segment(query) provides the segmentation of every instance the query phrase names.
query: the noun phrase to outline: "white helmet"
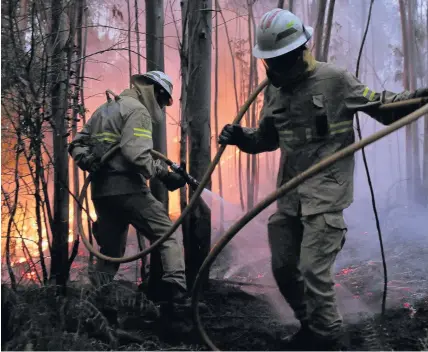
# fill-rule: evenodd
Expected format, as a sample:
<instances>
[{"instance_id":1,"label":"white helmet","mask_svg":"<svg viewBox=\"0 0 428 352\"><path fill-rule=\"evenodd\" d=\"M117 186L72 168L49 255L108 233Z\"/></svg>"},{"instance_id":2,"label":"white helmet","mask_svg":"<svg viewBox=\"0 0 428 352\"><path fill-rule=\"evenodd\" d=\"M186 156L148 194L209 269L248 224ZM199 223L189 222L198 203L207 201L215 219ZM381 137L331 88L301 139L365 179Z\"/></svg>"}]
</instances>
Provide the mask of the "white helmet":
<instances>
[{"instance_id":1,"label":"white helmet","mask_svg":"<svg viewBox=\"0 0 428 352\"><path fill-rule=\"evenodd\" d=\"M159 85L165 90L171 100L171 105L172 103L172 98L173 84L171 79L168 75L161 71L149 71L143 74L137 74L132 76L131 79L132 82L139 79L139 78L143 77L150 81Z\"/></svg>"},{"instance_id":2,"label":"white helmet","mask_svg":"<svg viewBox=\"0 0 428 352\"><path fill-rule=\"evenodd\" d=\"M257 28L256 35L256 44L254 47L252 52L255 57L261 59L267 59L279 56L290 52L305 44L312 36L313 32L313 28L311 27L304 26L301 20L294 14L287 10L276 8L264 14Z\"/></svg>"}]
</instances>

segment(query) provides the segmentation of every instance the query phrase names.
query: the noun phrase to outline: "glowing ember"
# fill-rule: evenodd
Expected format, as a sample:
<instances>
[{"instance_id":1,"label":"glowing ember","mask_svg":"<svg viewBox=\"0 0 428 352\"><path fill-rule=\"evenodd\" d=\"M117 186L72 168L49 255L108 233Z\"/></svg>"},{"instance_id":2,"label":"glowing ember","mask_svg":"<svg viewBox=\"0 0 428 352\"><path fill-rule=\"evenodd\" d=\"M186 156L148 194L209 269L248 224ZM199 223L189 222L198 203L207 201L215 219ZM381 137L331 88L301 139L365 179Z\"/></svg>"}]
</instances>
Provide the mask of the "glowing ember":
<instances>
[{"instance_id":1,"label":"glowing ember","mask_svg":"<svg viewBox=\"0 0 428 352\"><path fill-rule=\"evenodd\" d=\"M351 268L345 268L341 270L338 274L339 275L346 275L355 271L357 269Z\"/></svg>"}]
</instances>

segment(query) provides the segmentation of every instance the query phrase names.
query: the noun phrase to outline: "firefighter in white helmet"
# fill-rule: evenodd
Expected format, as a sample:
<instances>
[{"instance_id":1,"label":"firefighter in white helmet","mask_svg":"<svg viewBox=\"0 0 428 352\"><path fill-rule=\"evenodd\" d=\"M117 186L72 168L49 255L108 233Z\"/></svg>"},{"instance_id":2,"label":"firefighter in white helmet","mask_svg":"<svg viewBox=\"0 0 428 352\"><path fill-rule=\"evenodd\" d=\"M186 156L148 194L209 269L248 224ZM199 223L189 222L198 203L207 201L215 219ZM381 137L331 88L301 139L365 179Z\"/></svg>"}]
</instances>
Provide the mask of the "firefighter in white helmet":
<instances>
[{"instance_id":1,"label":"firefighter in white helmet","mask_svg":"<svg viewBox=\"0 0 428 352\"><path fill-rule=\"evenodd\" d=\"M125 90L119 95L99 107L70 144L69 152L77 164L81 169L92 173L91 193L97 216L96 227L94 233L102 254L113 257L122 257L125 251L128 226L131 225L153 242L162 237L171 227L172 223L165 208L151 193L145 182L155 177L163 181L169 191L173 191L185 185L185 180L176 173L169 172L166 165L159 160L154 160L150 152L153 147L152 134L152 125L160 122L163 117L162 109L173 104L172 95L173 86L170 78L162 71L150 71L144 74L132 76L133 88ZM152 299L191 307L186 285L183 247L175 233L159 247L163 274L162 287L157 290L163 297L151 297ZM118 270L119 264L98 260L94 272L90 273L91 280L97 287L111 282ZM120 150L104 165L100 167L100 158L115 144L120 144Z\"/></svg>"},{"instance_id":2,"label":"firefighter in white helmet","mask_svg":"<svg viewBox=\"0 0 428 352\"><path fill-rule=\"evenodd\" d=\"M266 89L258 128L244 128L239 125L225 125L219 137L219 144L237 145L242 151L253 154L280 149L281 155L277 186L279 187L317 162L354 142L353 116L356 111L363 111L385 125L392 123L411 111L407 108L399 111L382 111L378 108L383 103L428 96L428 88L397 94L387 91L377 92L364 85L350 73L329 63L315 61L306 45L313 33L313 28L304 25L298 17L286 10L275 9L264 14L257 28L256 39L253 55L263 61L270 83ZM332 272L336 256L344 244L347 227L343 218L343 210L353 202L353 181L354 157L350 156L311 178L278 200L278 210L268 220L268 233L272 256L272 270L280 290L302 324L299 332L286 340L288 349L336 349L342 333L342 318L337 308Z\"/></svg>"}]
</instances>

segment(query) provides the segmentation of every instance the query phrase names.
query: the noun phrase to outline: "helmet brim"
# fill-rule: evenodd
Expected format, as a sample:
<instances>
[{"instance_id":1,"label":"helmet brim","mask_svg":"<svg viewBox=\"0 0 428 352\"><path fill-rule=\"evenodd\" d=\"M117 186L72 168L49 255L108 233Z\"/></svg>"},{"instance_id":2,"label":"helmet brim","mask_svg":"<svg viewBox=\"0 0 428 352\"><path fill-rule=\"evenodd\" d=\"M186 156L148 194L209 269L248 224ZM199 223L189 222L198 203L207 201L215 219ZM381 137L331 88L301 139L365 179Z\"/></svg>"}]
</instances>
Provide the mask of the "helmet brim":
<instances>
[{"instance_id":1,"label":"helmet brim","mask_svg":"<svg viewBox=\"0 0 428 352\"><path fill-rule=\"evenodd\" d=\"M171 99L172 101L172 97L166 89L160 83L153 79L143 74L136 74L131 76L131 83L136 82L139 80L144 80L147 82L153 83L154 84L160 87L165 90L165 91Z\"/></svg>"},{"instance_id":2,"label":"helmet brim","mask_svg":"<svg viewBox=\"0 0 428 352\"><path fill-rule=\"evenodd\" d=\"M312 37L314 30L311 26L306 26L304 27L308 34L309 38L303 33L292 43L284 47L274 50L261 50L257 43L252 50L253 56L259 59L268 59L280 56L288 53L300 47L309 41Z\"/></svg>"}]
</instances>

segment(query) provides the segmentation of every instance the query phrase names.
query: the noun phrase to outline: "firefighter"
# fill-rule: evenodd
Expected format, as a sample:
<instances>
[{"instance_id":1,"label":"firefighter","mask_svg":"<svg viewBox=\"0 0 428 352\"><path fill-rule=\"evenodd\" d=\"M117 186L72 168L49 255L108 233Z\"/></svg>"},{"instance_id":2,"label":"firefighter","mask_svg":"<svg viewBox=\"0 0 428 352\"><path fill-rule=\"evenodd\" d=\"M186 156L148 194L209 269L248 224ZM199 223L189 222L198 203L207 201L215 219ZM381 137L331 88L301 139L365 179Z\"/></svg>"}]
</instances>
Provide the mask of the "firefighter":
<instances>
[{"instance_id":1,"label":"firefighter","mask_svg":"<svg viewBox=\"0 0 428 352\"><path fill-rule=\"evenodd\" d=\"M152 125L160 122L163 117L162 109L173 104L172 93L173 85L168 75L160 71L150 71L144 74L131 76L132 88L125 90L119 95L100 106L70 144L69 153L81 169L92 173L91 194L97 216L96 227L94 234L102 254L113 257L122 257L125 252L128 228L131 225L153 242L163 236L171 227L172 223L165 208L151 193L145 181L158 177L171 192L185 185L185 180L176 173L169 172L165 163L152 158L150 151L153 147L152 134ZM164 295L155 299L174 304L190 304L186 284L183 246L175 233L159 247L163 275L161 288L156 290ZM119 269L120 264L98 259L94 271L89 272L91 282L98 287L110 283ZM105 165L100 165L100 159L114 144L119 144L120 148Z\"/></svg>"},{"instance_id":2,"label":"firefighter","mask_svg":"<svg viewBox=\"0 0 428 352\"><path fill-rule=\"evenodd\" d=\"M407 91L397 94L387 91L377 92L364 85L350 73L329 63L315 61L306 45L313 33L313 28L304 25L299 18L287 10L275 9L264 14L257 28L253 55L262 60L270 82L266 89L258 128L246 128L239 125L225 125L217 141L224 145L235 145L244 152L254 154L281 149L280 167L277 182L277 188L319 161L354 142L353 116L356 111L363 111L384 125L390 124L409 113L409 109L391 112L378 110L380 104L428 96L428 89L421 89L411 92ZM300 331L285 340L289 349L334 349L342 338L342 318L337 308L332 273L336 256L344 245L347 229L342 212L353 202L353 184L354 156L349 156L308 180L278 200L278 210L268 220L268 235L272 258L273 275L282 294L293 310L301 324Z\"/></svg>"}]
</instances>

